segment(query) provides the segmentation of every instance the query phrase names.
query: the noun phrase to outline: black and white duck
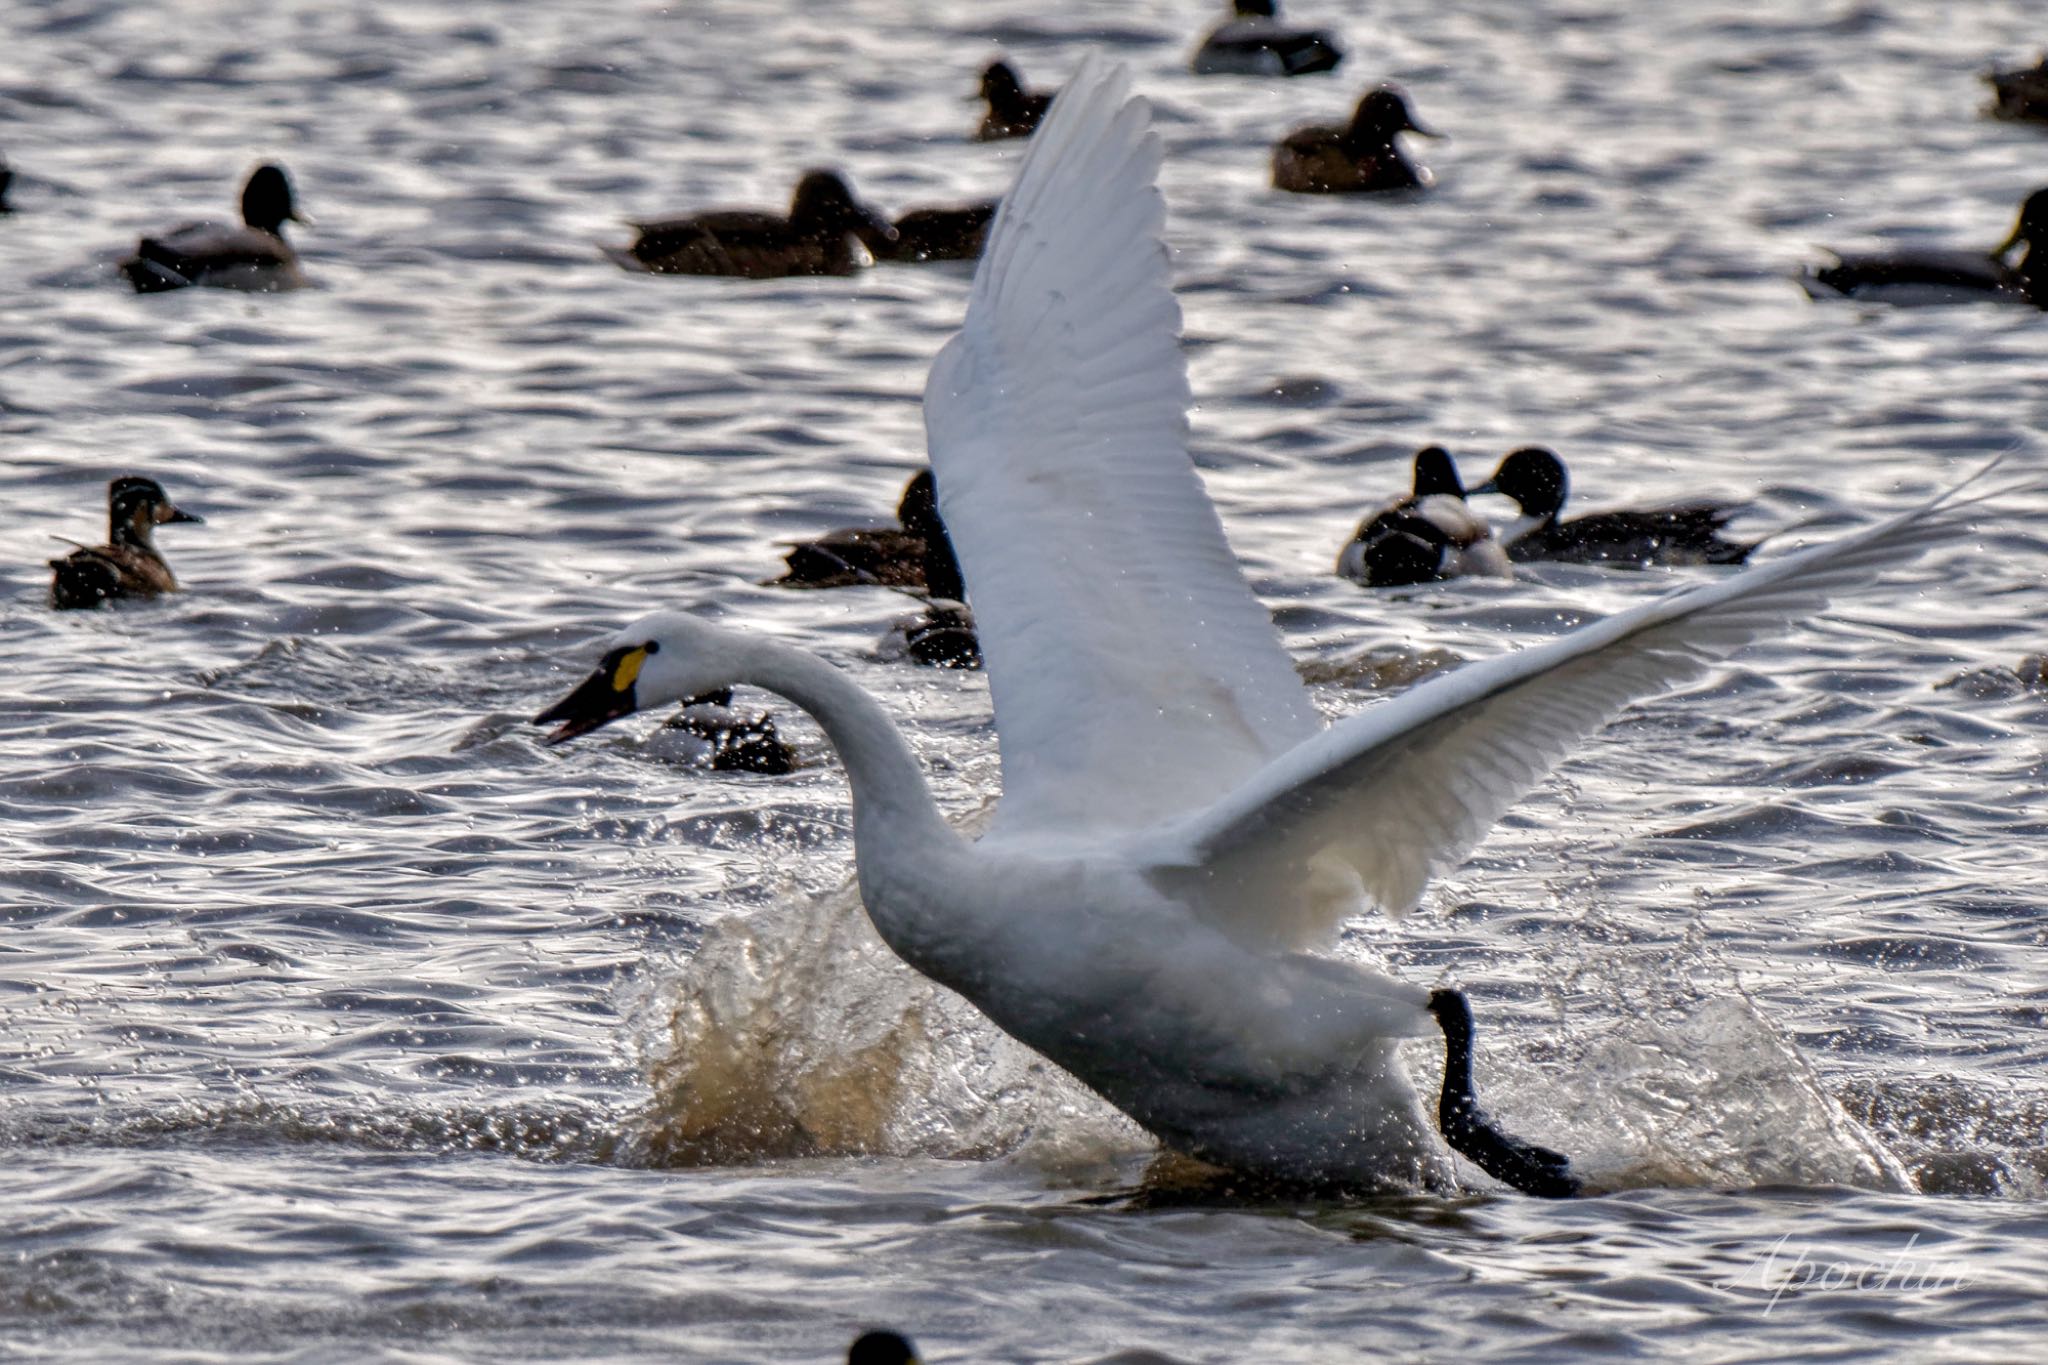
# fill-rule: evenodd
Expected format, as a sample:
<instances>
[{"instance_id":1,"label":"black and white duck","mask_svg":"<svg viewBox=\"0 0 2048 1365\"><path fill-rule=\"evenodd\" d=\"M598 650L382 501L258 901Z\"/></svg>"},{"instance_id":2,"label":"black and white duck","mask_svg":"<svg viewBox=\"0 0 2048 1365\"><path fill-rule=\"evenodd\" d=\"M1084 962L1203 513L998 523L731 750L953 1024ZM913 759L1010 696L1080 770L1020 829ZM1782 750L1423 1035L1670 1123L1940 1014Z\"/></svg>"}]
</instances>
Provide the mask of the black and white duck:
<instances>
[{"instance_id":1,"label":"black and white duck","mask_svg":"<svg viewBox=\"0 0 2048 1365\"><path fill-rule=\"evenodd\" d=\"M271 292L299 288L306 283L295 251L282 232L286 221L306 222L297 207L290 181L282 166L264 163L249 175L241 194L241 224L206 221L187 223L161 235L142 237L134 255L120 262L120 270L138 293L161 292L197 285L257 292Z\"/></svg>"},{"instance_id":2,"label":"black and white duck","mask_svg":"<svg viewBox=\"0 0 2048 1365\"><path fill-rule=\"evenodd\" d=\"M1343 52L1324 32L1286 28L1278 19L1276 0L1233 0L1233 16L1211 32L1193 54L1190 65L1194 75L1226 74L1268 76L1293 76L1331 71L1342 61Z\"/></svg>"},{"instance_id":3,"label":"black and white duck","mask_svg":"<svg viewBox=\"0 0 2048 1365\"><path fill-rule=\"evenodd\" d=\"M1467 576L1513 577L1509 558L1483 518L1467 505L1461 481L1449 454L1440 446L1427 446L1415 454L1412 490L1364 519L1339 556L1336 572L1342 576L1372 587L1405 586Z\"/></svg>"}]
</instances>

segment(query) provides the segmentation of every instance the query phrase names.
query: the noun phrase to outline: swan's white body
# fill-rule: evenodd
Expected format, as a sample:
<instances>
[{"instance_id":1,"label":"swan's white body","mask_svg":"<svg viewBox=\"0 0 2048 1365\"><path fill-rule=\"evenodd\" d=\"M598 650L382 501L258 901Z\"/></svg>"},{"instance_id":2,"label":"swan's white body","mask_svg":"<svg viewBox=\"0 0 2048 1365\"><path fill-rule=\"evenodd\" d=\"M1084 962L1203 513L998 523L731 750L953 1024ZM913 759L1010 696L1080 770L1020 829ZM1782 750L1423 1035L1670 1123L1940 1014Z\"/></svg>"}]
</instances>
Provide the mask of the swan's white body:
<instances>
[{"instance_id":1,"label":"swan's white body","mask_svg":"<svg viewBox=\"0 0 2048 1365\"><path fill-rule=\"evenodd\" d=\"M1070 1071L1174 1148L1253 1173L1361 1185L1447 1183L1451 1159L1392 1056L1396 1039L1438 1033L1425 991L1320 955L1343 918L1373 903L1401 913L1569 749L1633 699L1673 685L1956 529L1965 512L1944 500L1829 543L1595 623L1556 640L1438 676L1395 698L1326 728L1239 569L1186 453L1187 386L1155 182L1161 148L1122 73L1086 62L1033 140L978 269L964 325L935 361L925 395L930 454L981 632L1001 748L1005 793L989 834L970 844L941 819L911 749L874 699L814 656L676 613L658 613L620 632L601 672L543 720L574 716L558 739L627 712L739 682L774 690L817 717L849 772L860 887L877 931L912 966L971 1000L1002 1028Z\"/></svg>"}]
</instances>

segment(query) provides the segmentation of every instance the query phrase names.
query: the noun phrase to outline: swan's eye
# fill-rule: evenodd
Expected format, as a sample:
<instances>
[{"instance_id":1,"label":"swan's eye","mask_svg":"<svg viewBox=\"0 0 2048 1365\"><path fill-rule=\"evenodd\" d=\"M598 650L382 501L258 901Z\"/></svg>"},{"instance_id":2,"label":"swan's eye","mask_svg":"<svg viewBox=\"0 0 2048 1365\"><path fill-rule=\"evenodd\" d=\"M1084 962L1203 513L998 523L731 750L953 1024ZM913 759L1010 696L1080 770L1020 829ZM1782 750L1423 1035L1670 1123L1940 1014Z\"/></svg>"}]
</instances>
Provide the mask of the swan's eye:
<instances>
[{"instance_id":1,"label":"swan's eye","mask_svg":"<svg viewBox=\"0 0 2048 1365\"><path fill-rule=\"evenodd\" d=\"M644 651L650 655L659 653L661 648L659 641L655 640L648 640L643 646Z\"/></svg>"}]
</instances>

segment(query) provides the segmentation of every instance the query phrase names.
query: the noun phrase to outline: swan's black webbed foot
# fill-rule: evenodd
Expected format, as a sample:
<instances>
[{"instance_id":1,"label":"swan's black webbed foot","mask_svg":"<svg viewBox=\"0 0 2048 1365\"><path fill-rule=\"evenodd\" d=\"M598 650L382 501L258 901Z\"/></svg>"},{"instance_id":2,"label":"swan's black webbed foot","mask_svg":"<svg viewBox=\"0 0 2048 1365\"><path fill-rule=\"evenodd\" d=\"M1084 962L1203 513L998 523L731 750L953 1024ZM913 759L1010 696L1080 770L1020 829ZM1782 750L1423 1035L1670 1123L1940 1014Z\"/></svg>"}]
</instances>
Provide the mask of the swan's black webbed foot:
<instances>
[{"instance_id":1,"label":"swan's black webbed foot","mask_svg":"<svg viewBox=\"0 0 2048 1365\"><path fill-rule=\"evenodd\" d=\"M1564 1154L1507 1135L1478 1107L1471 1080L1473 1020L1469 1004L1459 990L1441 989L1431 993L1428 1008L1437 1017L1446 1037L1446 1061L1438 1113L1440 1130L1447 1144L1496 1178L1525 1193L1538 1197L1563 1198L1578 1196L1582 1189Z\"/></svg>"}]
</instances>

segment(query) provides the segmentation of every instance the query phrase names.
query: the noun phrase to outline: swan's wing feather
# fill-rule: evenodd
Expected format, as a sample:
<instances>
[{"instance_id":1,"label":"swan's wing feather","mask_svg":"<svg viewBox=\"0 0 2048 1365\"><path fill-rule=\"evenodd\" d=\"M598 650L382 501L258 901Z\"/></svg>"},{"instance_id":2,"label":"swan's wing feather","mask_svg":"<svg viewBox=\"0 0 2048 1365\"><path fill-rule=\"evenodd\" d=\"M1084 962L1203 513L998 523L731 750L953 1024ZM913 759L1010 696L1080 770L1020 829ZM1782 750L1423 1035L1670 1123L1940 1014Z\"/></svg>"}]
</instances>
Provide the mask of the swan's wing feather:
<instances>
[{"instance_id":1,"label":"swan's wing feather","mask_svg":"<svg viewBox=\"0 0 2048 1365\"><path fill-rule=\"evenodd\" d=\"M1090 61L1062 91L999 209L960 331L941 351L924 392L928 441L943 514L965 574L993 694L1004 773L999 829L1133 828L1204 806L1319 727L1310 700L1232 554L1187 452L1188 386L1155 181L1162 149L1122 70Z\"/></svg>"},{"instance_id":2,"label":"swan's wing feather","mask_svg":"<svg viewBox=\"0 0 2048 1365\"><path fill-rule=\"evenodd\" d=\"M1578 743L1635 700L1696 678L1749 642L1817 613L1837 593L1864 586L1885 570L1962 531L1984 497L1957 498L1962 485L1903 515L1688 591L1681 591L1595 622L1545 644L1456 669L1340 723L1272 764L1236 791L1168 836L1156 875L1182 886L1234 933L1305 946L1327 936L1356 905L1337 895L1313 899L1314 886L1328 887L1333 866L1349 870L1367 897L1395 914L1415 905L1431 877L1457 866L1503 814ZM1291 905L1276 889L1302 887Z\"/></svg>"}]
</instances>

